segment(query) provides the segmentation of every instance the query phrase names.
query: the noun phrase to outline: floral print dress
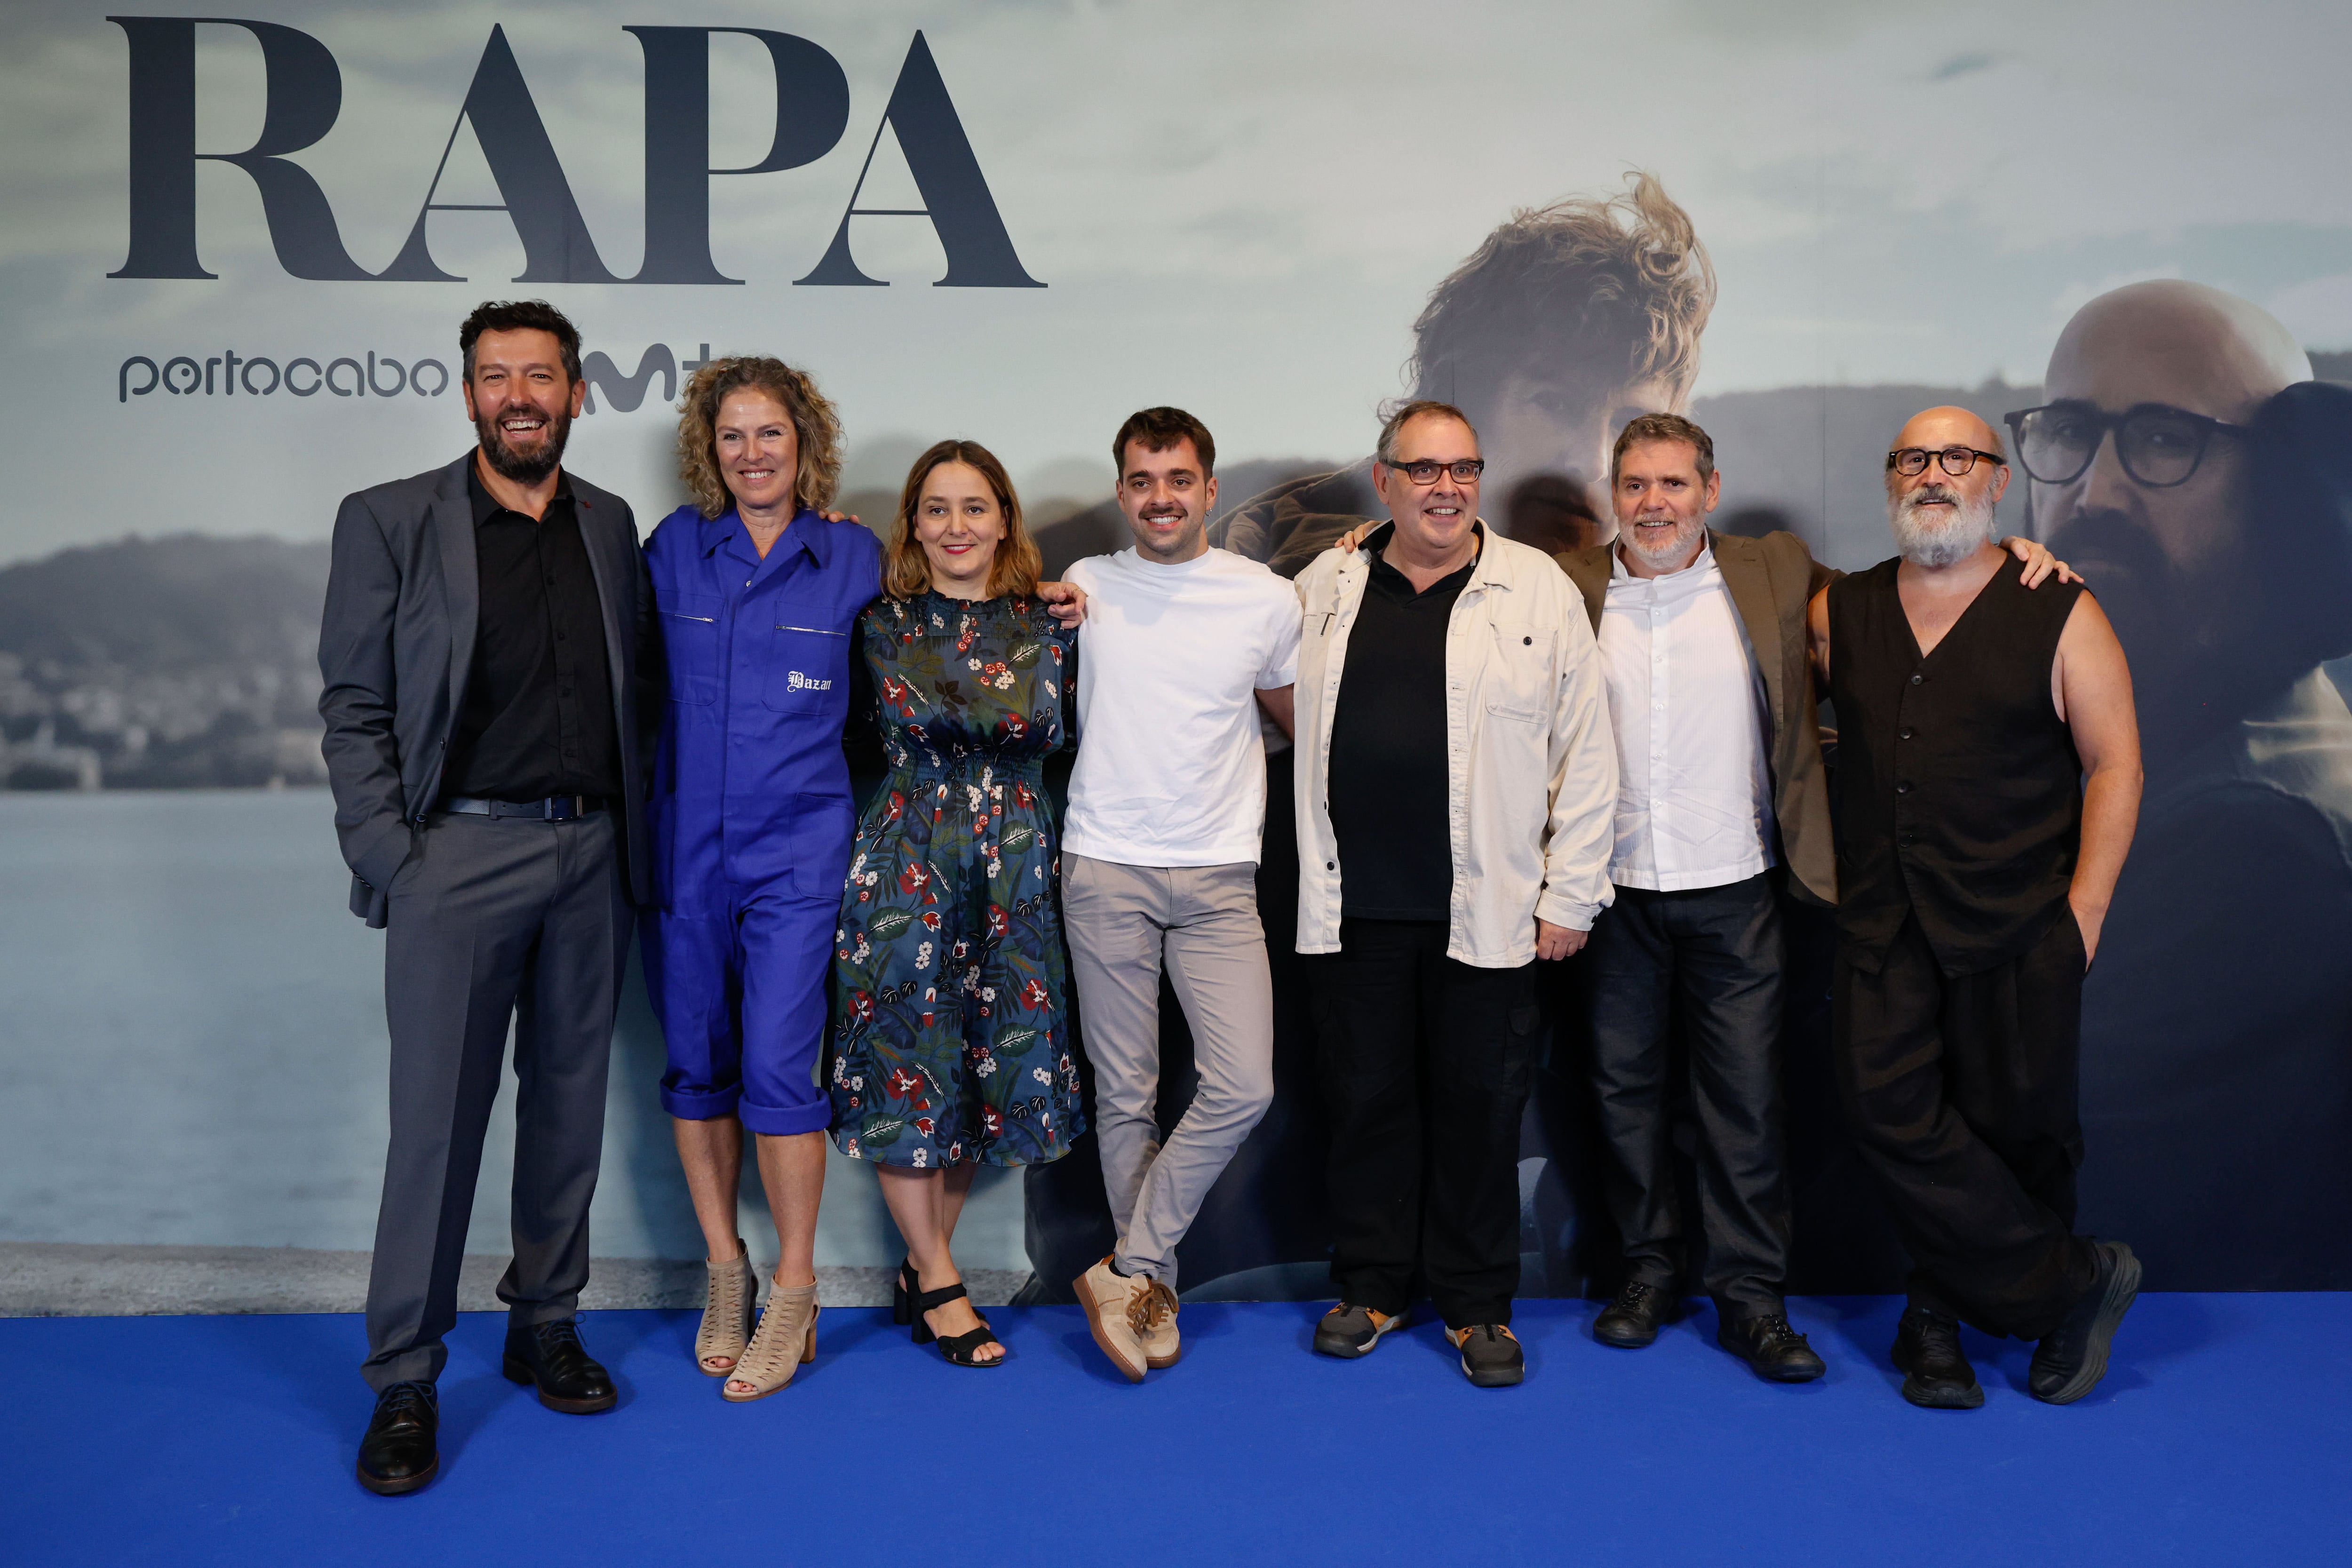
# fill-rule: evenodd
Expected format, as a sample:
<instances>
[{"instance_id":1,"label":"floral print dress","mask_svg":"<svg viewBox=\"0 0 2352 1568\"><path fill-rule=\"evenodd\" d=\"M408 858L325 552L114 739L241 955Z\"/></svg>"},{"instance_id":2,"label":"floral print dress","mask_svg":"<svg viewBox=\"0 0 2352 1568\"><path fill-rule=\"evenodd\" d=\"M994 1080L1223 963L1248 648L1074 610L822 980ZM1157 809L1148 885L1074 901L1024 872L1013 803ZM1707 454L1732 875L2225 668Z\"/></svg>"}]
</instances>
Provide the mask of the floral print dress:
<instances>
[{"instance_id":1,"label":"floral print dress","mask_svg":"<svg viewBox=\"0 0 2352 1568\"><path fill-rule=\"evenodd\" d=\"M855 636L891 772L859 824L839 922L827 1070L835 1141L850 1156L917 1168L977 1162L1015 1166L1057 1160L1084 1129L1078 1083L1063 1004L1066 989L1057 902L1055 828L1042 780L1043 759L1065 744L1069 638L1036 600L962 601L928 593L913 600L877 599L861 614Z\"/></svg>"}]
</instances>

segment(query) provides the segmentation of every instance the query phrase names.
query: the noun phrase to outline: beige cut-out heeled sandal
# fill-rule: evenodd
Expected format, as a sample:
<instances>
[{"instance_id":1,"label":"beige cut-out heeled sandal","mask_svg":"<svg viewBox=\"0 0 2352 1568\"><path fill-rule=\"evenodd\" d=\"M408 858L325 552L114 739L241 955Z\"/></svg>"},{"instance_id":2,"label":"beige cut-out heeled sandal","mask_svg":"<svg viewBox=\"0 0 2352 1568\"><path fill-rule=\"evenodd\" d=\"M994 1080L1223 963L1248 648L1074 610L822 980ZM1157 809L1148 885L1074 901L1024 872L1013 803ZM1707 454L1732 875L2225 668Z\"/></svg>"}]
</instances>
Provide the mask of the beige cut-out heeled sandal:
<instances>
[{"instance_id":1,"label":"beige cut-out heeled sandal","mask_svg":"<svg viewBox=\"0 0 2352 1568\"><path fill-rule=\"evenodd\" d=\"M813 1362L815 1355L815 1321L819 1310L814 1282L793 1289L772 1287L754 1335L720 1391L729 1402L748 1402L771 1395L787 1386L799 1366Z\"/></svg>"},{"instance_id":2,"label":"beige cut-out heeled sandal","mask_svg":"<svg viewBox=\"0 0 2352 1568\"><path fill-rule=\"evenodd\" d=\"M730 1262L707 1263L709 1278L706 1303L694 1345L697 1365L707 1375L724 1378L740 1361L751 1334L756 1281L744 1244L738 1237L739 1256Z\"/></svg>"}]
</instances>

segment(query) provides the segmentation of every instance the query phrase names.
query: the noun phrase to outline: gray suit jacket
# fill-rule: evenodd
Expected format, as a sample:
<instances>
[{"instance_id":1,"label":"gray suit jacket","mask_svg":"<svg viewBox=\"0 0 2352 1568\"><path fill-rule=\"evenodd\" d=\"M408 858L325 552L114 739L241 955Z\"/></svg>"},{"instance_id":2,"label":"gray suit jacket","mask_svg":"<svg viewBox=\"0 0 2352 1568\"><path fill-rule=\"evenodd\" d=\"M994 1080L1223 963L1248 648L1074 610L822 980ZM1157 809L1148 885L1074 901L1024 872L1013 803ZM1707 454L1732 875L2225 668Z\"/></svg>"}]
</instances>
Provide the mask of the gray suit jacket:
<instances>
[{"instance_id":1,"label":"gray suit jacket","mask_svg":"<svg viewBox=\"0 0 2352 1568\"><path fill-rule=\"evenodd\" d=\"M1822 904L1835 903L1835 857L1807 626L1807 608L1811 596L1841 574L1815 562L1802 541L1784 531L1752 539L1709 531L1709 542L1764 675L1772 725L1769 759L1783 857L1798 890ZM1555 556L1581 592L1597 635L1612 574L1611 544Z\"/></svg>"},{"instance_id":2,"label":"gray suit jacket","mask_svg":"<svg viewBox=\"0 0 2352 1568\"><path fill-rule=\"evenodd\" d=\"M343 857L354 874L350 908L374 927L385 924L389 882L410 853L415 830L438 796L447 746L470 675L479 604L475 530L466 478L472 450L445 468L350 494L338 510L320 647L324 753L336 802L336 824ZM644 816L648 738L641 733L643 653L652 628L651 586L627 503L574 477L571 476L577 519L599 593L625 779L624 867L632 900L646 902L649 863Z\"/></svg>"}]
</instances>

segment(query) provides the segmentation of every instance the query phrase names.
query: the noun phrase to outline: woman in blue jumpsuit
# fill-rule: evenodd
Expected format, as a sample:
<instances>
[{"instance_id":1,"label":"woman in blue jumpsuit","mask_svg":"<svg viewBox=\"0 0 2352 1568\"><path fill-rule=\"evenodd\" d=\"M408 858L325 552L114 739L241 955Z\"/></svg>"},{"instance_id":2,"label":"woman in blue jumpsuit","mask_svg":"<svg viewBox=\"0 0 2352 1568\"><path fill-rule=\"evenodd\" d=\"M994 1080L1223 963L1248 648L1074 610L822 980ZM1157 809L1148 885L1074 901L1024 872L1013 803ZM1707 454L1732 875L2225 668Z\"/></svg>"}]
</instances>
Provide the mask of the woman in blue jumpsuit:
<instances>
[{"instance_id":1,"label":"woman in blue jumpsuit","mask_svg":"<svg viewBox=\"0 0 2352 1568\"><path fill-rule=\"evenodd\" d=\"M739 357L709 363L686 386L679 437L680 473L698 501L665 518L646 544L667 682L650 801L656 906L642 937L648 991L667 1045L662 1092L708 1248L709 1291L695 1354L730 1401L775 1393L814 1351L814 1250L829 1108L815 1074L824 1027L832 934L853 831L853 802L841 739L848 705L850 630L880 585L880 545L866 528L817 513L831 500L839 468L839 429L831 406L804 374L772 358ZM751 1331L756 1286L737 1224L737 1192L744 1127L757 1135L760 1171L778 1231L780 1261L757 1334Z\"/></svg>"}]
</instances>

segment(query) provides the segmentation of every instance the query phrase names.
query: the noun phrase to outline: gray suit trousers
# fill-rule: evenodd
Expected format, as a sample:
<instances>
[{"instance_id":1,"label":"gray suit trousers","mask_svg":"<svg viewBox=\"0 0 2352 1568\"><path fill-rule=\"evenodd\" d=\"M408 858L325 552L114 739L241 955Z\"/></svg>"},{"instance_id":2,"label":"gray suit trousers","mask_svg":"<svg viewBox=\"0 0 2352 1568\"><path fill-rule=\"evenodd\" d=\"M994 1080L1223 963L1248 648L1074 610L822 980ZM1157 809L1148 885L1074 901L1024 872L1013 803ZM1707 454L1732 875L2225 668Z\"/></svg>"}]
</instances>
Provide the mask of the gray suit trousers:
<instances>
[{"instance_id":1,"label":"gray suit trousers","mask_svg":"<svg viewBox=\"0 0 2352 1568\"><path fill-rule=\"evenodd\" d=\"M567 822L433 815L389 889L385 993L391 1043L390 1140L366 1312L369 1354L362 1370L372 1387L436 1378L443 1366L483 1147L511 1021L515 1038L517 1131L511 1197L513 1258L497 1290L517 1319L531 1323L571 1316L589 1273L588 1218L601 1159L609 1054L631 925L610 815L597 814Z\"/></svg>"},{"instance_id":2,"label":"gray suit trousers","mask_svg":"<svg viewBox=\"0 0 2352 1568\"><path fill-rule=\"evenodd\" d=\"M1094 1121L1108 1202L1118 1232L1118 1267L1176 1288L1176 1250L1220 1174L1271 1104L1273 1037L1270 972L1251 863L1199 868L1144 868L1096 860L1066 850L1062 858L1063 908L1081 1007L1081 1043L1095 1073ZM1163 1144L1159 1123L1160 983L1163 962L1192 1034L1199 1087Z\"/></svg>"}]
</instances>

